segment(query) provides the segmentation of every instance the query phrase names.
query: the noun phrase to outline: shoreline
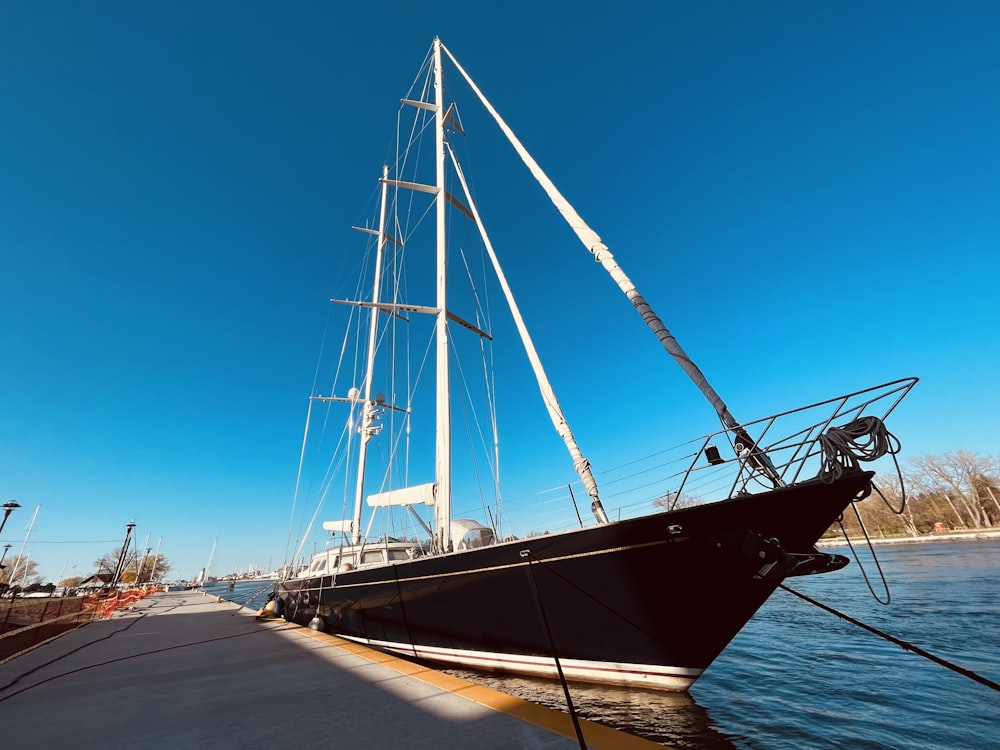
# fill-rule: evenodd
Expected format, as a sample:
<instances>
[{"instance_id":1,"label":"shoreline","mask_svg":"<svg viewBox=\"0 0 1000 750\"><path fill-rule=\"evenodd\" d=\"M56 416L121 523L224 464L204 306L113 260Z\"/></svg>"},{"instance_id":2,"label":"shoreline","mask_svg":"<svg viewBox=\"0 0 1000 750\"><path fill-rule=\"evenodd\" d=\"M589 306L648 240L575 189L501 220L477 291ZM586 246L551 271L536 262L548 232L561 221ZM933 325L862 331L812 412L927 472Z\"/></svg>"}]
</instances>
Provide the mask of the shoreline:
<instances>
[{"instance_id":1,"label":"shoreline","mask_svg":"<svg viewBox=\"0 0 1000 750\"><path fill-rule=\"evenodd\" d=\"M849 543L853 545L870 543L875 544L905 544L941 541L979 541L995 539L1000 539L1000 529L995 528L964 532L953 532L931 533L919 536L882 538L873 536L868 539L861 537L850 538ZM832 547L847 546L849 542L843 538L837 539L821 539L816 543L816 547Z\"/></svg>"}]
</instances>

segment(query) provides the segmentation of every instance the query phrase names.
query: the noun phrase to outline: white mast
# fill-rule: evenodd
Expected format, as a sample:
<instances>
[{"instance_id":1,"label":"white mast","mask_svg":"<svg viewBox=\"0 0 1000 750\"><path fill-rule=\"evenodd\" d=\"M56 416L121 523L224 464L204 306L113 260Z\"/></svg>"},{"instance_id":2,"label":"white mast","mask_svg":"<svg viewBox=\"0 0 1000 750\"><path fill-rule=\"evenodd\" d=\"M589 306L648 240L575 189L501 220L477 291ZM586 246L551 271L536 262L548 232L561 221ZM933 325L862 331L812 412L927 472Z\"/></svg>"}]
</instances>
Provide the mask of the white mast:
<instances>
[{"instance_id":1,"label":"white mast","mask_svg":"<svg viewBox=\"0 0 1000 750\"><path fill-rule=\"evenodd\" d=\"M383 165L382 192L374 275L366 370L364 385L365 390L360 429L360 439L352 534L353 544L359 544L361 540L361 519L363 503L363 494L368 443L379 430L374 426L376 402L372 400L372 392L379 311L383 254L387 239L385 231L386 205L388 186L388 165Z\"/></svg>"},{"instance_id":2,"label":"white mast","mask_svg":"<svg viewBox=\"0 0 1000 750\"><path fill-rule=\"evenodd\" d=\"M444 99L441 60L441 39L435 38L433 47L434 59L435 121L436 125L435 148L437 194L436 199L437 237L437 301L436 342L436 411L435 521L436 545L441 552L451 551L451 452L450 397L449 383L448 352L447 262L446 253L446 203L444 125Z\"/></svg>"},{"instance_id":3,"label":"white mast","mask_svg":"<svg viewBox=\"0 0 1000 750\"><path fill-rule=\"evenodd\" d=\"M22 576L22 588L26 580L28 559L25 555L25 549L27 546L41 506L37 505L35 510L28 526L27 531L19 552L17 564L23 565ZM16 563L14 570L12 570L9 580L10 584L14 586L16 571ZM30 555L30 547L29 549L29 557Z\"/></svg>"}]
</instances>

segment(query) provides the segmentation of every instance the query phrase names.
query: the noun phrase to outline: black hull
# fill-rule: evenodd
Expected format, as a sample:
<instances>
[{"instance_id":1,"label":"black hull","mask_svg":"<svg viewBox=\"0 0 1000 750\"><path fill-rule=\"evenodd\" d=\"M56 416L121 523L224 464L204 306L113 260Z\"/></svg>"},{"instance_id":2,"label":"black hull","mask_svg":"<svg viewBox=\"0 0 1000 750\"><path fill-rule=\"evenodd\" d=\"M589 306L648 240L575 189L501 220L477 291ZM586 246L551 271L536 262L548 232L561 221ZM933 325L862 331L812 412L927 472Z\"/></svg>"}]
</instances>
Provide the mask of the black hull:
<instances>
[{"instance_id":1,"label":"black hull","mask_svg":"<svg viewBox=\"0 0 1000 750\"><path fill-rule=\"evenodd\" d=\"M870 492L870 472L856 472L828 484L817 480L732 500L572 531L329 576L285 581L277 584L278 609L288 620L308 625L318 614L327 632L415 657L470 667L554 676L556 656L568 678L685 691L711 663L779 585L802 562L798 556L815 553L815 542L851 501Z\"/></svg>"}]
</instances>

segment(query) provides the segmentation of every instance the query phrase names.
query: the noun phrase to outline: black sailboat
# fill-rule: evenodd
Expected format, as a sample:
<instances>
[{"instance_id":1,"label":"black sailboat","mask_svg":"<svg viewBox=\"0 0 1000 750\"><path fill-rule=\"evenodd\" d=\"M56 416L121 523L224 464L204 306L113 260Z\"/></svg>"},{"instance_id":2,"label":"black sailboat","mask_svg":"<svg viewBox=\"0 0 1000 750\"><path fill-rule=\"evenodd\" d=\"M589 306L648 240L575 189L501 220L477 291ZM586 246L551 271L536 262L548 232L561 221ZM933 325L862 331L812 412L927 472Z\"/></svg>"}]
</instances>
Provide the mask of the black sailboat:
<instances>
[{"instance_id":1,"label":"black sailboat","mask_svg":"<svg viewBox=\"0 0 1000 750\"><path fill-rule=\"evenodd\" d=\"M347 415L337 448L345 457L329 461L321 495L328 498L341 485L350 518L323 524L334 536L305 566L289 563L276 587L277 611L287 619L402 655L472 668L567 678L686 691L786 577L832 572L848 563L845 557L818 552L816 542L850 504L869 496L873 473L860 466L899 448L883 422L917 381L904 379L751 422L738 422L608 250L546 176L444 45L436 39L412 94L402 100L401 139L393 165L383 168L375 226L361 228L371 239L364 299L342 300L359 344L353 351L357 370L346 376L352 349L343 343L337 377L353 379L338 395L311 397L306 437L316 408ZM465 133L457 108L446 100L441 68L448 59L486 108L585 247L607 271L650 329L714 407L722 428L681 446L660 473L644 475L638 501L618 504L611 521L594 474L558 402L487 232L451 142ZM453 364L462 340L481 355L493 339L493 328L475 296L472 316L462 317L448 275L461 258L461 275L468 275L469 259L450 250L449 237L459 233L465 244L473 233L482 244L484 260L503 295L547 410L590 503L595 522L518 539L502 532L499 462L495 455L496 393L486 366L487 400L493 412L483 429L486 456L475 472L489 471L491 495L480 520L454 518L453 503L469 486L455 480L452 454ZM436 301L410 299L404 258L420 251L415 222L401 218L404 204L422 217L433 216ZM410 441L413 418L430 401L434 416L434 447ZM413 329L426 320L427 350L410 347L406 356L387 354L401 340L396 327ZM415 165L418 139L428 133L433 142L433 179L421 180ZM426 401L397 379L421 374L434 362L432 397ZM415 458L424 458L435 472L422 483L413 483ZM475 232L460 234L447 214L453 207ZM371 534L376 515L396 519ZM380 444L378 467L368 453L373 440ZM463 390L470 371L460 370ZM365 506L372 510L363 529ZM291 558L298 559L304 536Z\"/></svg>"}]
</instances>

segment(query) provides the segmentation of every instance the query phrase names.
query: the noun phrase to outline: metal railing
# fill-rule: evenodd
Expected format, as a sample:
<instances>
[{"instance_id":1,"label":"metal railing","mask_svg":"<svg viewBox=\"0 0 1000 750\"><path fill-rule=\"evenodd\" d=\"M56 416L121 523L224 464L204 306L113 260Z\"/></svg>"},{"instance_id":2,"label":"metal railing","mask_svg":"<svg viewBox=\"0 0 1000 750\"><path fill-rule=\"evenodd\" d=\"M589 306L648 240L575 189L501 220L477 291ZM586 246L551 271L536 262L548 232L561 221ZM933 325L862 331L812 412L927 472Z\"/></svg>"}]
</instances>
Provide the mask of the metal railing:
<instances>
[{"instance_id":1,"label":"metal railing","mask_svg":"<svg viewBox=\"0 0 1000 750\"><path fill-rule=\"evenodd\" d=\"M613 521L679 506L702 504L765 491L821 475L828 458L824 451L830 435L842 432L846 427L875 417L880 425L916 384L917 378L906 378L826 400L743 424L734 429L724 429L651 454L598 474L603 501ZM570 501L556 490L548 503L553 507L553 518L545 524L553 530L569 529L577 525L577 519L564 513Z\"/></svg>"},{"instance_id":2,"label":"metal railing","mask_svg":"<svg viewBox=\"0 0 1000 750\"><path fill-rule=\"evenodd\" d=\"M824 438L834 428L842 430L860 422L867 417L876 417L870 423L879 426L917 383L917 378L906 378L823 401L744 424L738 428L721 430L702 439L687 468L679 477L679 484L675 492L676 502L686 495L695 495L702 500L727 498L789 484L820 475L829 456L824 453ZM725 459L720 445L733 457Z\"/></svg>"}]
</instances>

